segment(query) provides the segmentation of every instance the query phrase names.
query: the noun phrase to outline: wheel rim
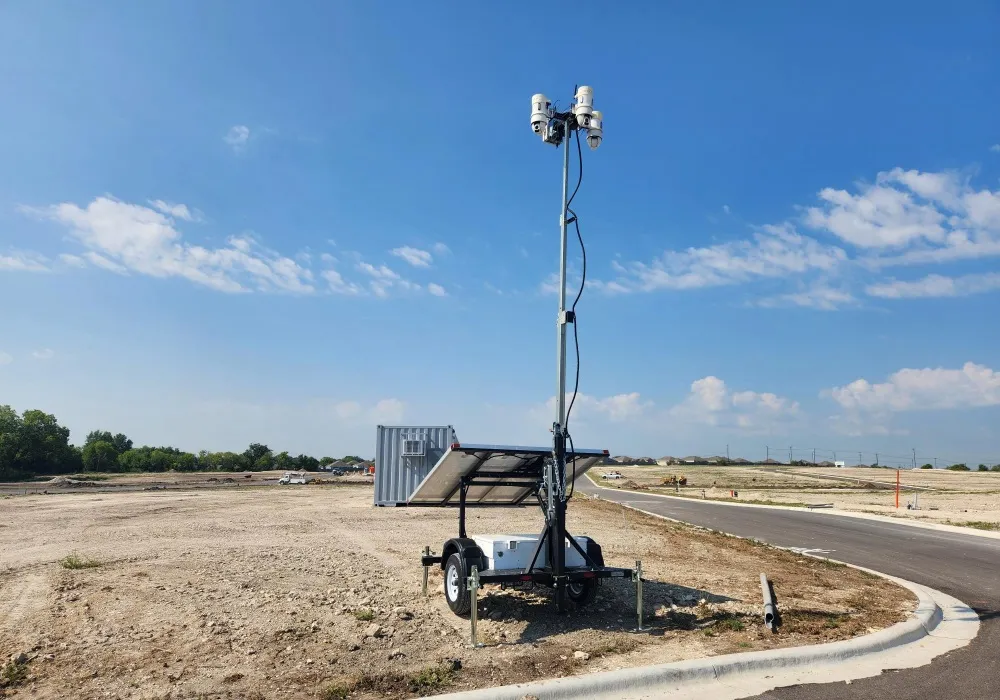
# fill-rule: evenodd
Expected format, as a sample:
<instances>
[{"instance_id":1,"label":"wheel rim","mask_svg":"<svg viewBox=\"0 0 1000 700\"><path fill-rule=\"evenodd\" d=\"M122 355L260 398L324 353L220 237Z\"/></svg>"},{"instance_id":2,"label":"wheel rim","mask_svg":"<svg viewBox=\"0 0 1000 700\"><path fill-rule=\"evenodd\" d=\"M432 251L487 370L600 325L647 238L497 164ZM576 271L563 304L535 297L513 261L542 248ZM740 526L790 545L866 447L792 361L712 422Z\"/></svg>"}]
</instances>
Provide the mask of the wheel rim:
<instances>
[{"instance_id":1,"label":"wheel rim","mask_svg":"<svg viewBox=\"0 0 1000 700\"><path fill-rule=\"evenodd\" d=\"M574 596L581 596L583 592L584 585L581 583L570 583L568 587L570 594Z\"/></svg>"},{"instance_id":2,"label":"wheel rim","mask_svg":"<svg viewBox=\"0 0 1000 700\"><path fill-rule=\"evenodd\" d=\"M459 576L457 568L453 566L450 566L447 571L446 584L446 589L449 600L457 600L459 593Z\"/></svg>"}]
</instances>

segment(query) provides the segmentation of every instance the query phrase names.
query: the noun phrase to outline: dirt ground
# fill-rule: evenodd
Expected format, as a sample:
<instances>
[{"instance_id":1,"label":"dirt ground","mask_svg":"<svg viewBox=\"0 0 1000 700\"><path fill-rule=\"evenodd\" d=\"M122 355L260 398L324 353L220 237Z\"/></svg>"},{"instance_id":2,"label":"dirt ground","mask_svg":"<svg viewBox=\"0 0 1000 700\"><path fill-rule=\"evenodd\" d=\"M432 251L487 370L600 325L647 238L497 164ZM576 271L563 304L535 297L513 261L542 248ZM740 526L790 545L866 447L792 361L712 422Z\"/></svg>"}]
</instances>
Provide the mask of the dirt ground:
<instances>
[{"instance_id":1,"label":"dirt ground","mask_svg":"<svg viewBox=\"0 0 1000 700\"><path fill-rule=\"evenodd\" d=\"M568 513L571 532L593 535L602 545L607 565L631 566L640 558L648 580L645 587L646 630L635 632L634 584L619 579L602 587L594 606L558 617L547 593L484 589L479 608L481 649L469 649L469 621L452 615L443 599L441 571L432 569L429 598L422 597L419 555L425 543L436 550L456 531L456 510L374 508L370 486L315 486L201 489L174 491L74 492L1 498L0 513L0 660L24 655L0 677L0 695L21 698L325 698L398 698L711 655L843 639L903 620L915 603L910 593L869 574L750 542L651 518L610 503L575 497ZM540 513L535 508L472 510L468 525L470 533L533 532L541 527ZM761 624L760 572L773 579L783 623L777 635Z\"/></svg>"},{"instance_id":2,"label":"dirt ground","mask_svg":"<svg viewBox=\"0 0 1000 700\"><path fill-rule=\"evenodd\" d=\"M897 509L895 495L896 470L865 468L824 469L820 468L722 467L692 465L671 467L626 467L593 469L593 477L600 485L624 488L648 488L674 495L675 487L662 487L663 477L684 475L688 481L678 494L691 497L803 506L830 503L835 508L933 522L1000 530L1000 472L955 472L944 470L902 470L900 474L901 492ZM625 478L617 481L601 480L601 474L618 470ZM737 490L735 498L729 493Z\"/></svg>"}]
</instances>

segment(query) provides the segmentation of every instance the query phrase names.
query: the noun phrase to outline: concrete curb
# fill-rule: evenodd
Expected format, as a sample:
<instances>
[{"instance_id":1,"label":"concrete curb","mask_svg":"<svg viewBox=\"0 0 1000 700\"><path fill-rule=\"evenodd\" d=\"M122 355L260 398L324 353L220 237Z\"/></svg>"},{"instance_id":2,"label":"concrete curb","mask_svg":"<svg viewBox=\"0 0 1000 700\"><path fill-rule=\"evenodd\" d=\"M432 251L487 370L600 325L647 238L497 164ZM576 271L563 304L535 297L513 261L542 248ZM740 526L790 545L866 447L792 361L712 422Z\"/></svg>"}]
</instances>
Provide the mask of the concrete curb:
<instances>
[{"instance_id":1,"label":"concrete curb","mask_svg":"<svg viewBox=\"0 0 1000 700\"><path fill-rule=\"evenodd\" d=\"M792 669L838 664L912 643L930 635L943 619L943 611L922 586L873 572L898 583L913 592L918 597L918 606L909 619L880 631L853 639L819 645L734 654L613 671L593 673L550 680L491 688L438 696L455 700L519 700L525 696L534 696L542 700L570 699L584 697L624 697L646 692L653 696L688 685L700 685L714 681L734 681L742 674L765 671L776 672Z\"/></svg>"},{"instance_id":2,"label":"concrete curb","mask_svg":"<svg viewBox=\"0 0 1000 700\"><path fill-rule=\"evenodd\" d=\"M803 513L813 513L877 521L906 526L992 539L1000 539L1000 531L987 531L945 524L920 522L906 519L839 509L812 509L794 506L754 504L676 496L648 491L636 491L628 489L612 488L598 484L586 474L592 485L596 488L614 492L625 493L690 502L697 502L728 507L755 508L793 511Z\"/></svg>"},{"instance_id":3,"label":"concrete curb","mask_svg":"<svg viewBox=\"0 0 1000 700\"><path fill-rule=\"evenodd\" d=\"M521 700L527 696L544 700L570 700L581 697L598 698L654 698L676 693L688 697L747 697L791 682L782 683L778 678L795 676L796 672L816 672L830 676L818 682L831 682L877 675L883 668L877 663L866 670L857 669L857 665L880 654L925 641L929 637L942 637L942 641L970 639L978 632L978 615L962 602L929 588L873 570L820 556L808 555L842 564L883 578L910 590L918 599L917 607L908 619L885 629L857 638L824 644L733 654L612 671L598 672L562 678L476 690L438 696L455 700ZM952 622L975 621L975 631L953 637L948 633L934 635L945 620L945 613L935 599L944 600ZM926 658L923 663L952 648L935 653L921 647L918 655ZM623 504L627 508L668 521L683 522ZM854 669L830 673L830 666L844 668L845 661ZM737 688L744 679L746 688L755 688L744 693ZM886 662L896 669L906 664Z\"/></svg>"}]
</instances>

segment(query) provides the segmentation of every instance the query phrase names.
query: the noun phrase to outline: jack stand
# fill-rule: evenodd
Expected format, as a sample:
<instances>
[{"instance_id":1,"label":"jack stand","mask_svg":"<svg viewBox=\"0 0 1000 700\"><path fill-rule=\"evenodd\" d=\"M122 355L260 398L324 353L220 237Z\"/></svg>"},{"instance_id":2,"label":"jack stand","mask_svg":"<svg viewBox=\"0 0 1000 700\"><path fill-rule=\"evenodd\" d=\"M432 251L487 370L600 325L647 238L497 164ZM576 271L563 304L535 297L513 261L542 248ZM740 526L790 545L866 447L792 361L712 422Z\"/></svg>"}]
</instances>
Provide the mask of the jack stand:
<instances>
[{"instance_id":1,"label":"jack stand","mask_svg":"<svg viewBox=\"0 0 1000 700\"><path fill-rule=\"evenodd\" d=\"M633 579L636 584L636 605L638 624L637 631L643 631L643 600L642 571L641 560L637 560L635 569L633 573Z\"/></svg>"},{"instance_id":2,"label":"jack stand","mask_svg":"<svg viewBox=\"0 0 1000 700\"><path fill-rule=\"evenodd\" d=\"M471 573L467 580L467 587L470 593L471 597L470 619L471 625L471 647L474 648L481 646L477 640L477 616L478 608L477 593L480 586L478 570L478 566L473 565L471 569Z\"/></svg>"},{"instance_id":3,"label":"jack stand","mask_svg":"<svg viewBox=\"0 0 1000 700\"><path fill-rule=\"evenodd\" d=\"M423 565L423 570L422 593L424 597L428 597L428 586L429 566ZM429 546L425 546L424 551L424 556L427 557L429 556L431 551Z\"/></svg>"}]
</instances>

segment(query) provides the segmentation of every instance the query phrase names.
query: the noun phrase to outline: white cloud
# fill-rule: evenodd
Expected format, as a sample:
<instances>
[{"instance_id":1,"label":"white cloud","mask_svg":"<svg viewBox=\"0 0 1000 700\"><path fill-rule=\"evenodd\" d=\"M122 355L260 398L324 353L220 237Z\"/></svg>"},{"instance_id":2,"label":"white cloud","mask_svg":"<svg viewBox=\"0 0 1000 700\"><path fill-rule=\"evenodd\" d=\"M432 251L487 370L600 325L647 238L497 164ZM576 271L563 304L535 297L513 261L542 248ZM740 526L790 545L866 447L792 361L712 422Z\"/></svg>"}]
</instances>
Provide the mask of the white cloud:
<instances>
[{"instance_id":1,"label":"white cloud","mask_svg":"<svg viewBox=\"0 0 1000 700\"><path fill-rule=\"evenodd\" d=\"M607 421L613 423L620 423L637 419L648 414L654 405L651 401L644 400L638 392L631 392L601 398L582 393L578 393L574 402L572 393L567 393L565 399L567 410L573 400L573 407L570 416L570 428L583 424L590 425L596 421ZM551 426L556 407L556 398L552 395L545 404L533 407L529 412L532 421L539 425Z\"/></svg>"},{"instance_id":2,"label":"white cloud","mask_svg":"<svg viewBox=\"0 0 1000 700\"><path fill-rule=\"evenodd\" d=\"M87 266L86 260L81 257L76 255L63 253L59 255L59 261L65 265L70 267L83 268Z\"/></svg>"},{"instance_id":3,"label":"white cloud","mask_svg":"<svg viewBox=\"0 0 1000 700\"><path fill-rule=\"evenodd\" d=\"M1000 143L996 144L995 144L990 147L990 151L998 153L1000 153Z\"/></svg>"},{"instance_id":4,"label":"white cloud","mask_svg":"<svg viewBox=\"0 0 1000 700\"><path fill-rule=\"evenodd\" d=\"M13 357L9 354L5 352L0 351L0 366L7 365L13 362Z\"/></svg>"},{"instance_id":5,"label":"white cloud","mask_svg":"<svg viewBox=\"0 0 1000 700\"><path fill-rule=\"evenodd\" d=\"M51 349L45 348L44 349L36 350L32 352L32 357L39 360L47 360L51 359L55 356L55 352Z\"/></svg>"},{"instance_id":6,"label":"white cloud","mask_svg":"<svg viewBox=\"0 0 1000 700\"><path fill-rule=\"evenodd\" d=\"M234 125L229 130L223 139L225 143L231 147L236 152L242 151L245 147L250 137L250 129L244 125Z\"/></svg>"},{"instance_id":7,"label":"white cloud","mask_svg":"<svg viewBox=\"0 0 1000 700\"><path fill-rule=\"evenodd\" d=\"M741 240L699 248L689 248L683 251L668 251L650 264L635 262L624 264L614 262L613 267L623 274L614 282L595 282L595 287L616 293L627 291L650 291L658 289L688 289L735 284L761 278L781 277L814 270L831 271L847 259L843 249L822 244L815 240L797 233L791 225L783 224L776 226L763 226L754 235L752 240Z\"/></svg>"},{"instance_id":8,"label":"white cloud","mask_svg":"<svg viewBox=\"0 0 1000 700\"><path fill-rule=\"evenodd\" d=\"M7 255L0 254L0 271L11 271L44 272L49 270L48 261L44 256L33 252L23 251L12 251Z\"/></svg>"},{"instance_id":9,"label":"white cloud","mask_svg":"<svg viewBox=\"0 0 1000 700\"><path fill-rule=\"evenodd\" d=\"M224 247L209 248L185 242L173 218L149 207L127 203L108 197L98 197L83 208L73 203L64 203L40 209L23 209L68 227L72 236L89 249L83 256L94 265L118 272L131 272L160 278L179 277L223 292L241 292L250 290L312 293L312 272L290 259L263 247L247 235L230 237Z\"/></svg>"},{"instance_id":10,"label":"white cloud","mask_svg":"<svg viewBox=\"0 0 1000 700\"><path fill-rule=\"evenodd\" d=\"M1000 254L1000 191L974 189L966 178L954 171L924 172L897 168L877 174L875 185L861 185L857 194L827 188L819 193L824 205L807 209L806 222L815 228L827 231L862 249L877 251L892 251L891 255L870 255L859 260L865 267L874 268L895 265L937 263L996 255Z\"/></svg>"},{"instance_id":11,"label":"white cloud","mask_svg":"<svg viewBox=\"0 0 1000 700\"><path fill-rule=\"evenodd\" d=\"M332 269L327 269L320 274L327 282L331 292L351 296L355 296L363 293L363 289L355 283L346 281L340 273Z\"/></svg>"},{"instance_id":12,"label":"white cloud","mask_svg":"<svg viewBox=\"0 0 1000 700\"><path fill-rule=\"evenodd\" d=\"M773 296L758 300L754 305L766 308L775 308L793 306L823 310L834 310L857 303L855 297L845 290L833 288L820 284L803 291Z\"/></svg>"},{"instance_id":13,"label":"white cloud","mask_svg":"<svg viewBox=\"0 0 1000 700\"><path fill-rule=\"evenodd\" d=\"M842 387L835 387L820 394L832 398L845 410L851 412L869 412L873 413L967 408L1000 405L1000 374L985 366L966 361L961 369L930 368L918 369L902 369L889 376L886 382L873 384L864 379L858 379Z\"/></svg>"},{"instance_id":14,"label":"white cloud","mask_svg":"<svg viewBox=\"0 0 1000 700\"><path fill-rule=\"evenodd\" d=\"M95 252L92 251L84 253L83 258L95 266L106 270L120 274L128 274L127 268Z\"/></svg>"},{"instance_id":15,"label":"white cloud","mask_svg":"<svg viewBox=\"0 0 1000 700\"><path fill-rule=\"evenodd\" d=\"M450 248L442 242L436 242L433 247L434 252L440 256L449 255L451 252Z\"/></svg>"},{"instance_id":16,"label":"white cloud","mask_svg":"<svg viewBox=\"0 0 1000 700\"><path fill-rule=\"evenodd\" d=\"M725 204L724 204L722 208L724 213L729 215L731 211L729 205Z\"/></svg>"},{"instance_id":17,"label":"white cloud","mask_svg":"<svg viewBox=\"0 0 1000 700\"><path fill-rule=\"evenodd\" d=\"M384 264L376 266L366 262L358 262L356 268L372 278L369 282L369 287L374 295L381 298L389 297L390 291L396 289L411 292L418 292L422 290L421 285L406 279Z\"/></svg>"},{"instance_id":18,"label":"white cloud","mask_svg":"<svg viewBox=\"0 0 1000 700\"><path fill-rule=\"evenodd\" d=\"M730 428L748 432L766 431L781 423L786 423L799 415L799 404L792 400L767 392L742 391L734 392L719 377L707 376L692 382L689 393L683 401L670 409L669 414L674 419L721 428Z\"/></svg>"},{"instance_id":19,"label":"white cloud","mask_svg":"<svg viewBox=\"0 0 1000 700\"><path fill-rule=\"evenodd\" d=\"M395 398L386 398L378 401L375 405L368 413L368 420L370 424L383 425L397 424L401 423L405 414L405 405L403 401Z\"/></svg>"},{"instance_id":20,"label":"white cloud","mask_svg":"<svg viewBox=\"0 0 1000 700\"><path fill-rule=\"evenodd\" d=\"M932 274L915 281L906 281L892 280L888 282L869 285L866 289L867 294L877 297L898 299L903 298L938 297L955 297L972 295L1000 289L1000 273L993 272L981 274L972 274L956 277L950 277L937 274Z\"/></svg>"},{"instance_id":21,"label":"white cloud","mask_svg":"<svg viewBox=\"0 0 1000 700\"><path fill-rule=\"evenodd\" d=\"M433 257L430 252L408 246L395 248L390 251L391 254L402 259L414 267L429 267L433 261Z\"/></svg>"},{"instance_id":22,"label":"white cloud","mask_svg":"<svg viewBox=\"0 0 1000 700\"><path fill-rule=\"evenodd\" d=\"M159 200L153 200L149 202L153 207L162 213L177 219L188 221L194 221L201 218L196 212L193 213L185 204L175 204Z\"/></svg>"},{"instance_id":23,"label":"white cloud","mask_svg":"<svg viewBox=\"0 0 1000 700\"><path fill-rule=\"evenodd\" d=\"M434 296L443 297L447 296L447 292L442 286L435 283L428 283L427 288L429 293Z\"/></svg>"}]
</instances>

